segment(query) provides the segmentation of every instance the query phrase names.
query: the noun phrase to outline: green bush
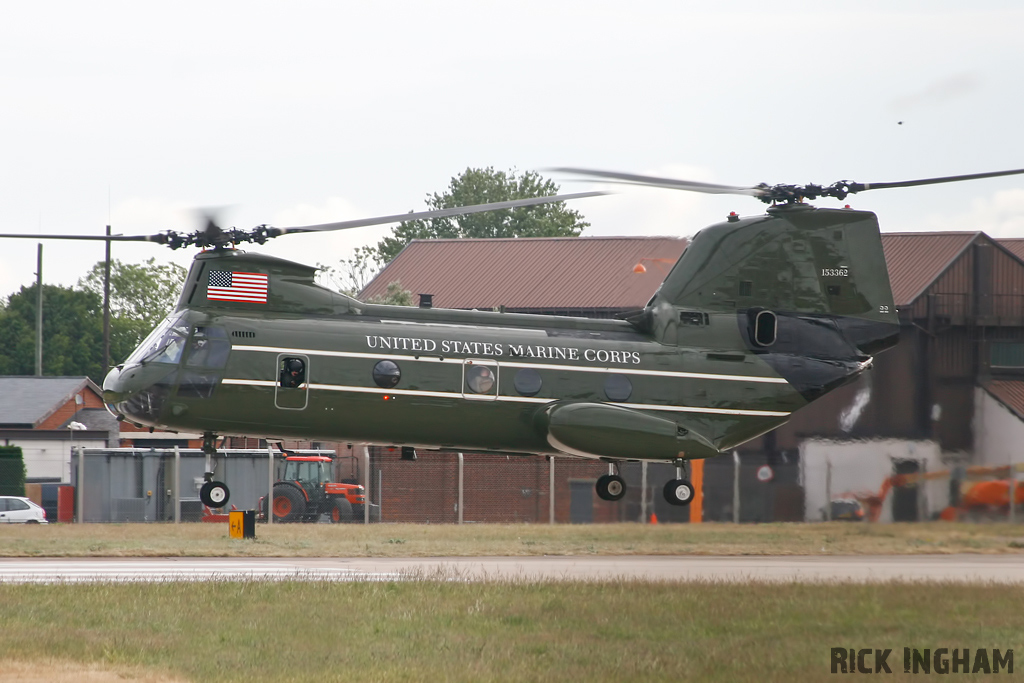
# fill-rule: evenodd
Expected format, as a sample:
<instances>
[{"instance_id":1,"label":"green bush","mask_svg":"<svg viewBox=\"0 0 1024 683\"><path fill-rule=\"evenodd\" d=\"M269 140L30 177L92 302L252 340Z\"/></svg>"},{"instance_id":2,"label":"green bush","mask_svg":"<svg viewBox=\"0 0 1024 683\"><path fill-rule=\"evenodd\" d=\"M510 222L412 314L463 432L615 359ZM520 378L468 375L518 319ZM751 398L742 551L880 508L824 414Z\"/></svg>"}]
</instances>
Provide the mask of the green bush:
<instances>
[{"instance_id":1,"label":"green bush","mask_svg":"<svg viewBox=\"0 0 1024 683\"><path fill-rule=\"evenodd\" d=\"M25 496L25 490L26 472L22 449L16 446L0 446L0 495Z\"/></svg>"}]
</instances>

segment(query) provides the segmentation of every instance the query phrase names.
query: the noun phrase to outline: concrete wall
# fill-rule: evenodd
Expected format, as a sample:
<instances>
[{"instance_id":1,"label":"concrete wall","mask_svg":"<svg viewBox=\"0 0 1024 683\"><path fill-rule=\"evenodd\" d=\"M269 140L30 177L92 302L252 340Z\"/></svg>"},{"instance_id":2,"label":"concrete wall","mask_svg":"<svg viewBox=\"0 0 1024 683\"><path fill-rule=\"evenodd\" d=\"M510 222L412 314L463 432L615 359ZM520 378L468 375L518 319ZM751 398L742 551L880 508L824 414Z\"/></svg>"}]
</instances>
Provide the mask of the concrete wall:
<instances>
[{"instance_id":1,"label":"concrete wall","mask_svg":"<svg viewBox=\"0 0 1024 683\"><path fill-rule=\"evenodd\" d=\"M831 463L831 494L833 499L852 493L878 493L884 480L893 474L893 460L910 459L922 461L928 472L944 469L938 444L934 442L885 439L851 441L807 440L800 445L801 479L805 493L805 520L820 521L826 502L826 483L827 463ZM948 478L925 483L924 489L929 517L948 505L949 495ZM879 521L892 522L892 493L886 497Z\"/></svg>"},{"instance_id":2,"label":"concrete wall","mask_svg":"<svg viewBox=\"0 0 1024 683\"><path fill-rule=\"evenodd\" d=\"M1005 465L1012 461L1016 463L1024 462L1024 422L982 388L976 388L975 403L976 409L974 417L974 465Z\"/></svg>"}]
</instances>

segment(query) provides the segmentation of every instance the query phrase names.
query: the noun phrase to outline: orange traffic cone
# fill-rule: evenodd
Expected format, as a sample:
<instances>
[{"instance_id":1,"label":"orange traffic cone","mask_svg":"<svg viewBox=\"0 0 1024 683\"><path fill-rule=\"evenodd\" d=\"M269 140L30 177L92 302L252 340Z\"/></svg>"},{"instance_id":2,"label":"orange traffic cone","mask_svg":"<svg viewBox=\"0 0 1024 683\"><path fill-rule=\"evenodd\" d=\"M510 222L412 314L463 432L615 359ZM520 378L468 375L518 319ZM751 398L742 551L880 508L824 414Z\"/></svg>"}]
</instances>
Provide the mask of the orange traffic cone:
<instances>
[{"instance_id":1,"label":"orange traffic cone","mask_svg":"<svg viewBox=\"0 0 1024 683\"><path fill-rule=\"evenodd\" d=\"M650 524L654 524L654 525L658 524L658 520L656 514L652 513L651 516L650 520Z\"/></svg>"}]
</instances>

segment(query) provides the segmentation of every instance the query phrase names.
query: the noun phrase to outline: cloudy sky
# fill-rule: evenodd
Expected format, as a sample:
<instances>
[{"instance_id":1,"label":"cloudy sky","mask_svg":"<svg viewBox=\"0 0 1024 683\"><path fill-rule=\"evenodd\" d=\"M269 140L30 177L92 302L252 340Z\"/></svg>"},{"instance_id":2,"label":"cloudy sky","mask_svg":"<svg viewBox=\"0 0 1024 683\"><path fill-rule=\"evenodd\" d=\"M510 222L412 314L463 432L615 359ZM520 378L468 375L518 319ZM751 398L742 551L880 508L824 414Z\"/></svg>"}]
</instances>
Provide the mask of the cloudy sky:
<instances>
[{"instance_id":1,"label":"cloudy sky","mask_svg":"<svg viewBox=\"0 0 1024 683\"><path fill-rule=\"evenodd\" d=\"M299 225L423 209L423 199L468 167L534 169L570 165L732 184L889 181L1024 167L1024 49L1024 7L1009 1L760 2L700 3L672 0L360 2L178 2L165 4L102 1L6 3L0 23L0 232L101 234L107 222L124 235L194 228L195 208L219 207L226 226ZM849 203L878 213L884 230L982 230L998 236L1024 236L1023 177L862 194ZM763 206L750 198L704 196L627 187L620 194L575 203L591 222L590 235L688 235L732 211L758 214ZM389 232L385 226L326 236L288 236L259 249L311 264L335 262ZM103 255L102 244L45 242L44 278L71 285ZM36 241L0 239L0 297L34 280ZM154 256L187 264L191 255L152 245L114 246L115 257L132 261ZM587 184L563 183L565 192L589 189Z\"/></svg>"}]
</instances>

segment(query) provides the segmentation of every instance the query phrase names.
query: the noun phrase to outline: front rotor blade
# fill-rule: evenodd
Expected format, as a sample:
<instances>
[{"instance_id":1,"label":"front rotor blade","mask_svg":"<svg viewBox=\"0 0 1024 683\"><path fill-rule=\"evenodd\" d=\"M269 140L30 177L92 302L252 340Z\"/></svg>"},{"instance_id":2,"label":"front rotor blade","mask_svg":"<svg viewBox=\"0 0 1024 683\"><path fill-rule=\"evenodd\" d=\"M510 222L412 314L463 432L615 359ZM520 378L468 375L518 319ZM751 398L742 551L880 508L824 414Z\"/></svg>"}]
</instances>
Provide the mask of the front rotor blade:
<instances>
[{"instance_id":1,"label":"front rotor blade","mask_svg":"<svg viewBox=\"0 0 1024 683\"><path fill-rule=\"evenodd\" d=\"M1024 174L1024 169L1013 170L934 178L906 181L882 183L850 183L850 192L858 192L866 190L917 186L970 180L1020 174Z\"/></svg>"},{"instance_id":2,"label":"front rotor blade","mask_svg":"<svg viewBox=\"0 0 1024 683\"><path fill-rule=\"evenodd\" d=\"M112 241L138 241L163 243L162 240L164 239L162 235L140 235L136 236L114 235L109 236L103 235L63 235L41 234L0 234L0 238L52 239L77 240Z\"/></svg>"},{"instance_id":3,"label":"front rotor blade","mask_svg":"<svg viewBox=\"0 0 1024 683\"><path fill-rule=\"evenodd\" d=\"M755 187L733 186L682 180L616 172L568 167L559 167L546 170L555 172L566 173L600 179L599 182L611 182L627 184L658 187L714 194L735 194L753 196L761 196L765 190L759 186Z\"/></svg>"},{"instance_id":4,"label":"front rotor blade","mask_svg":"<svg viewBox=\"0 0 1024 683\"><path fill-rule=\"evenodd\" d=\"M605 195L610 193L601 191L588 192L521 199L445 209L399 214L316 225L282 228L270 228L277 235L293 233L336 230L409 221L456 216L503 209L537 205Z\"/></svg>"}]
</instances>

